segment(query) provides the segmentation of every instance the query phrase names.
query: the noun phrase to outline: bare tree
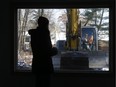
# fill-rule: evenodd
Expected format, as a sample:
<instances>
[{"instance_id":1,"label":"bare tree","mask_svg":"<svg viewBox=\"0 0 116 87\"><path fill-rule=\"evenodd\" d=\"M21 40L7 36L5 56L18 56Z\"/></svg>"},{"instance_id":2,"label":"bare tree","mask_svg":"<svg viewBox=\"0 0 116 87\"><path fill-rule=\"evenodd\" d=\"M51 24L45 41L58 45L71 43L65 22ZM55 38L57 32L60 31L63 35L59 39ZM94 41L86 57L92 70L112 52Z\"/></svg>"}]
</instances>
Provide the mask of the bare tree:
<instances>
[{"instance_id":1,"label":"bare tree","mask_svg":"<svg viewBox=\"0 0 116 87\"><path fill-rule=\"evenodd\" d=\"M18 34L18 48L20 52L23 48L24 41L25 37L25 31L28 19L29 11L29 9L25 9L23 10L19 9L18 12L19 16L18 21L19 24L18 27L19 25L18 29L19 27L18 31L19 29ZM23 15L23 13L24 13L24 14ZM23 16L23 17L22 18L22 16Z\"/></svg>"}]
</instances>

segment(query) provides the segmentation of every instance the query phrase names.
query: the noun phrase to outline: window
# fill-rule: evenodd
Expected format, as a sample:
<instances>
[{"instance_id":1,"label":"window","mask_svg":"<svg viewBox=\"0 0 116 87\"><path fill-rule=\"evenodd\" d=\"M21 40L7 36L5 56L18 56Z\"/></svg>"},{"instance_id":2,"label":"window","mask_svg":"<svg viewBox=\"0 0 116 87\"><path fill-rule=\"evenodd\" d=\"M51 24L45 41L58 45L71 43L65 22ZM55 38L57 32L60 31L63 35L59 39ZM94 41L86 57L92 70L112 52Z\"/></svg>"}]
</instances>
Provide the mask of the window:
<instances>
[{"instance_id":1,"label":"window","mask_svg":"<svg viewBox=\"0 0 116 87\"><path fill-rule=\"evenodd\" d=\"M18 59L17 57L16 69L19 70L31 70L32 60L33 57L30 44L31 39L28 33L29 28L30 29L35 29L37 26L36 19L41 15L46 17L50 20L49 28L51 36L52 45L58 48L59 51L58 55L52 57L54 68L55 70L60 71L109 71L109 59L110 61L109 54L109 40L110 26L109 28L110 21L109 23L110 15L109 16L110 9L108 8L73 8L54 9L38 9L34 8L30 9L24 8L20 8L18 9L17 10L17 32L18 30L17 39L18 37L17 44L18 42L17 51L18 55L17 53Z\"/></svg>"}]
</instances>

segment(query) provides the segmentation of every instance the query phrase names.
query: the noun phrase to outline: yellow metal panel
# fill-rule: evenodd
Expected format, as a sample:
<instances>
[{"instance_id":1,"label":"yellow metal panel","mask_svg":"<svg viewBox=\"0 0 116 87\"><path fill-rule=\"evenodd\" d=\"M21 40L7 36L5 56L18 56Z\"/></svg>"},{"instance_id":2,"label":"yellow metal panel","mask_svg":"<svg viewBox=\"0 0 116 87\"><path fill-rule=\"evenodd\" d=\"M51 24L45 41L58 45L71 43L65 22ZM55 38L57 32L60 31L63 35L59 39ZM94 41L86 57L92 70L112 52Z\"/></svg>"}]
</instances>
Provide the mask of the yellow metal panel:
<instances>
[{"instance_id":1,"label":"yellow metal panel","mask_svg":"<svg viewBox=\"0 0 116 87\"><path fill-rule=\"evenodd\" d=\"M71 36L72 34L71 43L71 49L77 49L78 47L78 36L77 38L78 30L78 16L77 12L78 14L77 9L71 9Z\"/></svg>"},{"instance_id":2,"label":"yellow metal panel","mask_svg":"<svg viewBox=\"0 0 116 87\"><path fill-rule=\"evenodd\" d=\"M72 31L73 35L77 35L77 30L78 32L77 27L78 23L77 14L77 9L71 9L71 14L72 14L71 18L72 16L71 20L72 18L72 24L71 22L72 27Z\"/></svg>"}]
</instances>

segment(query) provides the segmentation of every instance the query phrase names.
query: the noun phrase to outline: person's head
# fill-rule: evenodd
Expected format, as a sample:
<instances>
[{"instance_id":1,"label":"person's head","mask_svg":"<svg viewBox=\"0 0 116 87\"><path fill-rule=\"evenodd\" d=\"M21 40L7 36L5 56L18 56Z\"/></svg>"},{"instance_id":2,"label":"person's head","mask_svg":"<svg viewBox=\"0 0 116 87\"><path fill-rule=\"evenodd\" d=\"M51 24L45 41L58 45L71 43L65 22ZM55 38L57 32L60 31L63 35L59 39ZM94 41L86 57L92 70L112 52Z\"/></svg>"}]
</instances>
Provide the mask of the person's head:
<instances>
[{"instance_id":1,"label":"person's head","mask_svg":"<svg viewBox=\"0 0 116 87\"><path fill-rule=\"evenodd\" d=\"M38 26L45 26L43 27L48 26L49 22L49 20L45 17L40 16L37 21L38 22Z\"/></svg>"}]
</instances>

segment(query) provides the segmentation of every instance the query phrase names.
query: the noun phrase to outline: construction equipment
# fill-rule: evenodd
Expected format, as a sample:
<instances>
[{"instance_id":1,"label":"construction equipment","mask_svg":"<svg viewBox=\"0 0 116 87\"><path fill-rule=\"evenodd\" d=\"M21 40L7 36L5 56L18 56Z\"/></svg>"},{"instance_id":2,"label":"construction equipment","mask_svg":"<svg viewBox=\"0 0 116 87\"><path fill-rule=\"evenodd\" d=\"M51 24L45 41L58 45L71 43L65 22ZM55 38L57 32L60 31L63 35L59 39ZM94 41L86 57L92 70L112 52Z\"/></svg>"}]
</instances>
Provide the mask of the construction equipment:
<instances>
[{"instance_id":1,"label":"construction equipment","mask_svg":"<svg viewBox=\"0 0 116 87\"><path fill-rule=\"evenodd\" d=\"M91 44L95 46L95 49L93 50L98 50L98 44L97 40L98 42L97 28L90 26L83 26L82 28L81 23L81 21L79 24L79 10L77 9L67 9L67 13L68 21L66 25L66 36L67 50L74 51L72 50L78 51L83 49L82 46L83 39L85 38L85 35L88 35L88 39L87 37L88 41L88 45L89 44L89 40L90 38L92 43L95 42L93 43L95 44ZM93 35L93 42L92 40L91 36L92 37Z\"/></svg>"},{"instance_id":2,"label":"construction equipment","mask_svg":"<svg viewBox=\"0 0 116 87\"><path fill-rule=\"evenodd\" d=\"M67 43L66 41L67 45L67 49L70 50L79 50L77 49L79 44L78 37L78 19L79 15L78 14L78 10L76 9L67 9L67 14L68 20L66 29L66 33Z\"/></svg>"},{"instance_id":3,"label":"construction equipment","mask_svg":"<svg viewBox=\"0 0 116 87\"><path fill-rule=\"evenodd\" d=\"M85 52L81 50L88 50L90 51L94 49L90 49L89 46L90 44L85 43L83 38L85 37L85 35L91 36L92 34L93 36L91 38L90 42L91 40L91 43L95 42L93 43L95 44L92 44L92 46L95 45L94 46L95 49L93 50L97 49L97 44L96 46L97 38L96 28L90 27L92 26L88 27L81 27L81 24L79 24L79 10L77 9L67 9L67 13L68 21L66 25L66 51L61 52L61 69L78 69L80 70L89 69L89 59L88 52L85 51ZM84 46L84 42L85 44Z\"/></svg>"}]
</instances>

